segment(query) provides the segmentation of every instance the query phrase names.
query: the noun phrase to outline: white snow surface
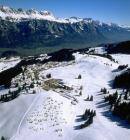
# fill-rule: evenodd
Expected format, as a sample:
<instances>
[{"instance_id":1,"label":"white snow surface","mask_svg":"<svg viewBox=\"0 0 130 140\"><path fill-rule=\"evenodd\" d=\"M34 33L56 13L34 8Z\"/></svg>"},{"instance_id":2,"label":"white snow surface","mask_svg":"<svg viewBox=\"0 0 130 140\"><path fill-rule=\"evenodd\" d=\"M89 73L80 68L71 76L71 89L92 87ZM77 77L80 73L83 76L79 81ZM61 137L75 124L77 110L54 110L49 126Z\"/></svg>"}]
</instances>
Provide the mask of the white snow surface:
<instances>
[{"instance_id":1,"label":"white snow surface","mask_svg":"<svg viewBox=\"0 0 130 140\"><path fill-rule=\"evenodd\" d=\"M40 90L40 92L34 95L23 95L11 102L4 104L0 104L0 135L4 135L9 137L13 136L10 140L46 140L130 140L130 132L129 127L116 118L111 116L110 112L108 110L109 107L103 101L103 95L100 94L100 89L104 87L110 88L109 84L115 74L111 71L116 70L119 65L116 63L112 62L106 58L104 58L97 56L87 55L83 55L76 53L74 55L76 59L75 62L70 65L51 68L40 73L42 75L49 73L51 73L52 77L58 79L62 79L66 85L78 88L83 85L82 96L78 97L74 95L78 94L75 90L70 93L66 93L62 94L52 91L48 91ZM83 129L77 130L73 129L77 126L82 123L76 121L78 115L82 115L86 109L92 109L96 110L96 117L95 117L92 125ZM87 102L83 100L89 95L93 95L95 101L91 102ZM72 99L73 97L77 98L78 102L76 105L71 104ZM80 73L82 75L82 79L76 79ZM69 96L70 98L66 98Z\"/></svg>"},{"instance_id":2,"label":"white snow surface","mask_svg":"<svg viewBox=\"0 0 130 140\"><path fill-rule=\"evenodd\" d=\"M0 106L0 113L1 111L0 116L0 136L6 136L6 138L9 138L13 136L13 134L15 134L17 130L19 124L22 118L29 107L33 100L36 95L21 95L20 97L12 101L5 103L1 103Z\"/></svg>"},{"instance_id":3,"label":"white snow surface","mask_svg":"<svg viewBox=\"0 0 130 140\"><path fill-rule=\"evenodd\" d=\"M112 57L117 60L120 64L124 65L128 64L130 67L130 55L126 54L113 54Z\"/></svg>"},{"instance_id":4,"label":"white snow surface","mask_svg":"<svg viewBox=\"0 0 130 140\"><path fill-rule=\"evenodd\" d=\"M9 59L1 58L0 61L0 72L15 66L17 64L22 60L18 57L19 58L13 58Z\"/></svg>"}]
</instances>

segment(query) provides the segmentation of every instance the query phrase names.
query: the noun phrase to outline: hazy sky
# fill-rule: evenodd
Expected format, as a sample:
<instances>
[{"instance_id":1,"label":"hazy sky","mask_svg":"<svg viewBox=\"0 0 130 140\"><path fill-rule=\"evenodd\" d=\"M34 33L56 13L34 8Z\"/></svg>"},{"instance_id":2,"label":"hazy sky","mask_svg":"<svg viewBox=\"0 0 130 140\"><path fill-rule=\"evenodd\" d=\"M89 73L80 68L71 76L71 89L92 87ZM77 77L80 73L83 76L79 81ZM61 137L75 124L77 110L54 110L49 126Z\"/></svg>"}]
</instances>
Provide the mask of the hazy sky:
<instances>
[{"instance_id":1,"label":"hazy sky","mask_svg":"<svg viewBox=\"0 0 130 140\"><path fill-rule=\"evenodd\" d=\"M130 26L130 0L0 0L0 5L4 5L9 6L16 8L22 8L26 9L33 8L40 10L47 10L52 11L55 16L60 17L69 17L73 16L84 17L90 17L97 20L108 22L112 22L121 24L128 25Z\"/></svg>"}]
</instances>

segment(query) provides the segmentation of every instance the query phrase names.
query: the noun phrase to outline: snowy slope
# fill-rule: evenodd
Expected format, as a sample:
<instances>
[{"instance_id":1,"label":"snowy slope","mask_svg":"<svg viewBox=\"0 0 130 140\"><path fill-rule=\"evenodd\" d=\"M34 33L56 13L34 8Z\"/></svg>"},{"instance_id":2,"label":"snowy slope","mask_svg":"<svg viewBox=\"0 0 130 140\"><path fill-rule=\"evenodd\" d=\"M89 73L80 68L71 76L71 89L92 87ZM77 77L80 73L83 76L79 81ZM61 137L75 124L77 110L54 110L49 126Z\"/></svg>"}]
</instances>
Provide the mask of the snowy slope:
<instances>
[{"instance_id":1,"label":"snowy slope","mask_svg":"<svg viewBox=\"0 0 130 140\"><path fill-rule=\"evenodd\" d=\"M124 65L128 64L130 67L130 55L124 54L114 54L111 56L121 64Z\"/></svg>"},{"instance_id":2,"label":"snowy slope","mask_svg":"<svg viewBox=\"0 0 130 140\"><path fill-rule=\"evenodd\" d=\"M0 106L0 112L3 112L1 113L0 114L0 136L6 136L6 138L9 138L13 136L16 132L19 124L24 114L28 108L35 97L35 95L23 95L18 98L12 101L5 103L1 103Z\"/></svg>"},{"instance_id":3,"label":"snowy slope","mask_svg":"<svg viewBox=\"0 0 130 140\"><path fill-rule=\"evenodd\" d=\"M112 118L109 119L102 114L108 110L102 102L103 96L98 93L103 86L109 88L109 82L112 78L113 74L112 71L118 67L118 65L105 58L97 57L99 56L83 55L75 54L77 60L71 65L58 67L49 69L40 73L44 75L51 72L53 78L62 79L68 86L72 86L76 89L70 93L66 93L62 94L52 91L46 91L42 90L39 94L36 100L33 104L30 109L22 120L14 136L11 140L33 140L37 139L42 140L40 139L51 140L87 140L85 139L94 140L128 140L130 137L130 131L127 129L120 126L116 122L112 121ZM74 127L82 123L80 122L76 122L77 116L83 114L86 108L96 109L97 115L94 119L94 123L90 126L84 129L79 130L75 130ZM89 95L94 95L94 102L85 102L84 99ZM83 86L83 91L80 97L76 96L78 90L80 86ZM78 102L76 105L71 104L72 99L71 97L77 98ZM82 75L82 79L75 78L80 74ZM70 98L67 98L68 96L69 94Z\"/></svg>"},{"instance_id":4,"label":"snowy slope","mask_svg":"<svg viewBox=\"0 0 130 140\"><path fill-rule=\"evenodd\" d=\"M20 58L15 58L7 59L1 58L0 61L0 72L15 66L17 64L21 61Z\"/></svg>"}]
</instances>

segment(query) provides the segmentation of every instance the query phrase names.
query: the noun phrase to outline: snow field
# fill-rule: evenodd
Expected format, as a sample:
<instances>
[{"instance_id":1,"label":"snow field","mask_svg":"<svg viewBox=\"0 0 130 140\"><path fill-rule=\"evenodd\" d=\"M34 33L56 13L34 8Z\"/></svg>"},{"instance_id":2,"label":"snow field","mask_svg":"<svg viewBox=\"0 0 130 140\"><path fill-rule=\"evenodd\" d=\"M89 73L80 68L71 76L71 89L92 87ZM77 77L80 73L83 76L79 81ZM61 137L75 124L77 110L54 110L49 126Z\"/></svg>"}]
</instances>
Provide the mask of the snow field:
<instances>
[{"instance_id":1,"label":"snow field","mask_svg":"<svg viewBox=\"0 0 130 140\"><path fill-rule=\"evenodd\" d=\"M21 118L24 113L25 117L22 120L19 127L16 132L16 129L11 132L14 136L12 140L37 140L35 139L43 140L41 139L50 140L111 140L128 140L130 137L130 133L129 129L118 124L115 118L110 114L109 110L109 106L104 102L103 97L100 92L101 88L105 87L111 90L110 83L115 75L113 72L120 64L115 63L106 58L98 57L100 56L86 55L82 55L78 53L74 54L76 58L75 62L70 65L61 66L48 69L40 72L40 76L44 76L49 73L51 74L54 79L62 79L66 86L73 87L73 90L69 92L65 91L61 93L57 91L48 90L50 91L41 90L35 102L32 103L32 99L28 103L32 104L28 111L25 115L25 110L29 109L27 107L24 111L18 110L16 115ZM78 116L83 114L86 109L91 109L96 110L96 116L93 121L93 124L83 129L75 130L75 126L77 126L83 123L82 121L77 121ZM92 101L84 101L89 96L93 96L94 100ZM37 94L35 95L24 95L21 97L29 97L33 96L35 100ZM11 125L4 127L4 131L8 130L8 129L12 128ZM81 80L77 78L80 73L82 77ZM78 96L80 91L82 91L82 96ZM5 122L10 120L10 118L5 118ZM4 111L9 115L10 110ZM2 133L2 135L10 135L7 133ZM76 104L71 103L76 99ZM21 121L16 121L17 125ZM15 115L12 111L11 116ZM81 85L83 88L82 90L80 89ZM22 115L18 112L21 111ZM16 102L19 98L15 100ZM2 119L3 116L0 115Z\"/></svg>"}]
</instances>

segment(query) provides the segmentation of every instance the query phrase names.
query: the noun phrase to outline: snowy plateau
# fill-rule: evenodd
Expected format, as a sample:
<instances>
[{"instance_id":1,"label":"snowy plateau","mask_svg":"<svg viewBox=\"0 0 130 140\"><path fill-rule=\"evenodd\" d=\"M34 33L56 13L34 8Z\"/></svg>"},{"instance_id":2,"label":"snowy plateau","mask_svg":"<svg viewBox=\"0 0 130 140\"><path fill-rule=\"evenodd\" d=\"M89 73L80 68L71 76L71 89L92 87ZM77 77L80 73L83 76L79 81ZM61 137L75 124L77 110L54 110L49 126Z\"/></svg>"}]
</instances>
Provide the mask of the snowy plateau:
<instances>
[{"instance_id":1,"label":"snowy plateau","mask_svg":"<svg viewBox=\"0 0 130 140\"><path fill-rule=\"evenodd\" d=\"M8 140L52 140L120 140L130 140L130 126L123 120L118 117L112 115L109 104L104 101L104 96L101 92L101 88L106 88L109 90L109 94L112 94L114 91L110 85L110 83L119 72L114 71L120 66L118 65L126 64L130 65L130 55L120 54L113 54L112 57L118 61L113 61L107 58L89 53L84 53L75 52L73 55L75 59L71 61L65 62L50 62L43 64L35 64L23 67L25 74L21 73L12 79L10 88L0 88L0 95L4 95L5 93L15 91L18 87L22 87L22 90L20 90L20 95L14 99L9 101L0 103L0 137L4 136L3 137ZM3 71L12 67L13 67L21 61L20 58L12 58L8 60L1 59L0 64L0 71ZM84 119L81 117L84 113L88 109L93 115L92 123L84 127L85 122L87 122L88 118ZM45 55L40 55L39 59L45 59ZM100 49L96 49L98 53L103 52L100 47ZM92 99L87 99L90 97Z\"/></svg>"}]
</instances>

